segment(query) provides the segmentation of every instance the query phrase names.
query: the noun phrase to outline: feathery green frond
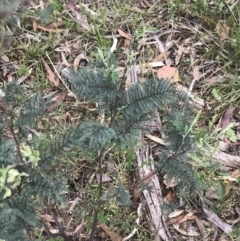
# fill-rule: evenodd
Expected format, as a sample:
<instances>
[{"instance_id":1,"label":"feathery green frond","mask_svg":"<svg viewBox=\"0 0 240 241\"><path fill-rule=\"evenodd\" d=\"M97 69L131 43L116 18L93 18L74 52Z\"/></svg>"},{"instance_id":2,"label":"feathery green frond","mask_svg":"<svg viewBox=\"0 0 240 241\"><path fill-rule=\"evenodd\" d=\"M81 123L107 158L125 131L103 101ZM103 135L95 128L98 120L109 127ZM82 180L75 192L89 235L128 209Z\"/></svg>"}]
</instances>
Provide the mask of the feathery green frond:
<instances>
[{"instance_id":1,"label":"feathery green frond","mask_svg":"<svg viewBox=\"0 0 240 241\"><path fill-rule=\"evenodd\" d=\"M114 130L102 124L98 123L88 122L84 122L86 123L81 124L81 128L84 133L80 139L81 143L81 147L83 151L90 152L98 151L109 144L112 140L116 138L116 134Z\"/></svg>"},{"instance_id":2,"label":"feathery green frond","mask_svg":"<svg viewBox=\"0 0 240 241\"><path fill-rule=\"evenodd\" d=\"M114 121L112 122L111 127L113 128L117 135L116 142L116 148L119 149L123 149L127 146L131 145L135 143L139 135L139 131L141 128L141 124L142 124L149 119L149 117L145 115L127 115L129 116L123 115L118 115Z\"/></svg>"},{"instance_id":3,"label":"feathery green frond","mask_svg":"<svg viewBox=\"0 0 240 241\"><path fill-rule=\"evenodd\" d=\"M64 176L62 172L52 170L51 173L44 173L37 170L30 174L28 178L28 182L26 186L24 186L24 190L22 195L27 195L25 196L32 195L37 195L42 199L48 197L54 200L58 201L63 202L63 198L62 198L61 194L65 189L66 191L67 184L67 180Z\"/></svg>"},{"instance_id":4,"label":"feathery green frond","mask_svg":"<svg viewBox=\"0 0 240 241\"><path fill-rule=\"evenodd\" d=\"M25 101L21 107L20 114L18 119L18 123L19 127L22 127L26 125L30 126L34 124L37 118L46 114L46 110L48 106L48 104L44 101L43 100L40 93L37 93L32 96L32 97Z\"/></svg>"},{"instance_id":5,"label":"feathery green frond","mask_svg":"<svg viewBox=\"0 0 240 241\"><path fill-rule=\"evenodd\" d=\"M116 138L116 134L114 130L102 124L88 121L90 122L82 122L79 126L70 128L60 135L54 140L52 142L48 148L40 150L40 154L41 158L40 165L44 164L49 165L49 162L53 162L54 157L56 157L64 151L69 151L73 149L80 148L84 152L90 152L94 153L100 150L107 145L114 139Z\"/></svg>"},{"instance_id":6,"label":"feathery green frond","mask_svg":"<svg viewBox=\"0 0 240 241\"><path fill-rule=\"evenodd\" d=\"M193 152L193 147L194 141L192 131L192 124L194 120L194 115L192 111L191 107L188 101L188 97L186 93L181 92L176 95L174 102L169 106L170 110L164 117L165 122L164 125L164 133L166 137L166 141L168 144L159 156L157 164L159 169L162 174L167 174L168 181L175 180L176 182L176 189L180 195L184 195L190 197L189 194L200 194L202 188L202 184L196 177L196 175L189 165L190 161L187 153Z\"/></svg>"},{"instance_id":7,"label":"feathery green frond","mask_svg":"<svg viewBox=\"0 0 240 241\"><path fill-rule=\"evenodd\" d=\"M0 227L1 231L0 234L0 238L6 240L29 240L27 236L25 230L27 226L29 228L37 226L39 221L38 216L36 212L36 206L31 199L31 196L20 196L16 197L12 197L8 199L3 203L1 204L0 209Z\"/></svg>"},{"instance_id":8,"label":"feathery green frond","mask_svg":"<svg viewBox=\"0 0 240 241\"><path fill-rule=\"evenodd\" d=\"M62 71L63 75L67 78L72 85L72 90L77 96L79 100L80 100L86 97L89 100L100 102L110 103L114 101L116 97L118 87L114 81L106 74L106 70L97 68L90 69L88 68L83 68L76 72L72 71Z\"/></svg>"},{"instance_id":9,"label":"feathery green frond","mask_svg":"<svg viewBox=\"0 0 240 241\"><path fill-rule=\"evenodd\" d=\"M162 174L167 174L167 182L170 183L174 181L175 182L178 193L190 197L190 194L198 194L201 192L202 186L201 181L197 180L194 171L190 168L189 163L189 159L187 155L185 154L178 155L174 158L173 159L169 158L169 151L164 151L159 155L157 165L159 169Z\"/></svg>"},{"instance_id":10,"label":"feathery green frond","mask_svg":"<svg viewBox=\"0 0 240 241\"><path fill-rule=\"evenodd\" d=\"M131 201L131 197L129 192L124 186L120 185L119 186L114 188L110 190L101 197L101 200L106 201L111 200L109 199L114 199L117 205L122 206L126 206L130 205Z\"/></svg>"},{"instance_id":11,"label":"feathery green frond","mask_svg":"<svg viewBox=\"0 0 240 241\"><path fill-rule=\"evenodd\" d=\"M191 124L193 123L194 119L194 114L189 103L187 94L183 92L181 92L176 95L175 100L173 103L171 103L169 112L164 116L165 124L165 130L167 138L166 138L168 143L169 141L169 146L171 146L171 150L174 152L180 152L191 148L191 147L194 142L192 135Z\"/></svg>"},{"instance_id":12,"label":"feathery green frond","mask_svg":"<svg viewBox=\"0 0 240 241\"><path fill-rule=\"evenodd\" d=\"M13 107L19 106L20 102L19 102L21 98L24 93L24 92L20 85L17 84L17 81L11 81L13 82L9 82L4 89L5 94L4 98L3 98L7 105L9 105Z\"/></svg>"},{"instance_id":13,"label":"feathery green frond","mask_svg":"<svg viewBox=\"0 0 240 241\"><path fill-rule=\"evenodd\" d=\"M2 167L8 165L12 165L14 163L15 157L14 152L16 147L14 143L10 140L6 138L5 138L0 141L0 167Z\"/></svg>"},{"instance_id":14,"label":"feathery green frond","mask_svg":"<svg viewBox=\"0 0 240 241\"><path fill-rule=\"evenodd\" d=\"M160 109L165 108L167 104L171 101L175 94L175 92L171 85L169 81L163 80L158 80L154 78L142 83L137 83L124 92L120 98L120 107L122 107L121 112L125 115L142 115L146 113L154 112L156 109Z\"/></svg>"}]
</instances>

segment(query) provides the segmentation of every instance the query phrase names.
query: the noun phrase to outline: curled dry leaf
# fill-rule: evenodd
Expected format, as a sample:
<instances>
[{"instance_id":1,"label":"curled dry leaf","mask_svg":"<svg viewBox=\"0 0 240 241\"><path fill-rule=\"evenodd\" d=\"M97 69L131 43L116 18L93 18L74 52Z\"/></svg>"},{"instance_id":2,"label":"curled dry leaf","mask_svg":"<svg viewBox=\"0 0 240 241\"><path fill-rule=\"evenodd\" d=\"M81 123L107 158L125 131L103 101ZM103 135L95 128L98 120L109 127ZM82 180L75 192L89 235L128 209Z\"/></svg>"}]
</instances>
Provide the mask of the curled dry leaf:
<instances>
[{"instance_id":1,"label":"curled dry leaf","mask_svg":"<svg viewBox=\"0 0 240 241\"><path fill-rule=\"evenodd\" d=\"M180 181L180 178L179 180L175 180L177 179L173 177L170 181L169 179L167 175L168 174L164 175L164 179L163 182L166 186L168 188L176 186Z\"/></svg>"},{"instance_id":2,"label":"curled dry leaf","mask_svg":"<svg viewBox=\"0 0 240 241\"><path fill-rule=\"evenodd\" d=\"M172 202L174 200L175 196L172 191L169 191L166 196L166 200L169 202Z\"/></svg>"},{"instance_id":3,"label":"curled dry leaf","mask_svg":"<svg viewBox=\"0 0 240 241\"><path fill-rule=\"evenodd\" d=\"M74 60L73 67L74 65L74 70L77 71L77 68L79 64L82 59L86 60L88 63L88 58L86 57L84 53L82 53L78 55Z\"/></svg>"},{"instance_id":4,"label":"curled dry leaf","mask_svg":"<svg viewBox=\"0 0 240 241\"><path fill-rule=\"evenodd\" d=\"M67 66L68 67L72 67L72 63L71 65L67 60L64 52L61 52L61 56L63 65Z\"/></svg>"},{"instance_id":5,"label":"curled dry leaf","mask_svg":"<svg viewBox=\"0 0 240 241\"><path fill-rule=\"evenodd\" d=\"M177 68L168 66L165 66L161 68L157 71L157 77L160 79L167 79L172 82L175 83L179 81L179 72Z\"/></svg>"}]
</instances>

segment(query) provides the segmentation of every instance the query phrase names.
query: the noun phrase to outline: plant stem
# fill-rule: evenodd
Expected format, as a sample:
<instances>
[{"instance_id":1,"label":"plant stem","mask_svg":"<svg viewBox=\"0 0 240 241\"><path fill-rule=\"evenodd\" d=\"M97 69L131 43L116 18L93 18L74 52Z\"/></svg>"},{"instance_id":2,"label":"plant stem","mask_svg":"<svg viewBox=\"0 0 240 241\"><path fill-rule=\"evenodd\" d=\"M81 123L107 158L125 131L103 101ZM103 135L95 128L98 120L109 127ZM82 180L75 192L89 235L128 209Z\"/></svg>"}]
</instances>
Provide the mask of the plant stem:
<instances>
[{"instance_id":1,"label":"plant stem","mask_svg":"<svg viewBox=\"0 0 240 241\"><path fill-rule=\"evenodd\" d=\"M102 203L103 203L101 199L103 187L102 186L102 175L103 173L102 160L104 156L104 149L103 147L99 154L97 159L99 172L99 180L98 193L98 197L97 206L94 211L94 217L92 227L91 234L89 240L89 241L93 241L94 240L94 236L96 232L96 228L98 220L98 214L100 210Z\"/></svg>"},{"instance_id":2,"label":"plant stem","mask_svg":"<svg viewBox=\"0 0 240 241\"><path fill-rule=\"evenodd\" d=\"M23 159L20 148L20 145L14 130L14 125L13 121L14 119L14 115L13 110L11 110L9 111L10 117L10 123L9 127L11 132L13 136L13 138L15 142L17 150L17 153L20 159L21 163L23 163Z\"/></svg>"}]
</instances>

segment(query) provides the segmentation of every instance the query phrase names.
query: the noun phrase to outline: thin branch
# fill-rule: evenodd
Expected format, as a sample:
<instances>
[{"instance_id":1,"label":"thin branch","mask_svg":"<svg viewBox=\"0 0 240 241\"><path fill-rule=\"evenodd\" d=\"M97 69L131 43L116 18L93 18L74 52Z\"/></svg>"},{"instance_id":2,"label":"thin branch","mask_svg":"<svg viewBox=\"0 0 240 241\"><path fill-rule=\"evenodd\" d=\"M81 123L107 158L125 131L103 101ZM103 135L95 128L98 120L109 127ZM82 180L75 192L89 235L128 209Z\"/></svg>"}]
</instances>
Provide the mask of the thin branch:
<instances>
[{"instance_id":1,"label":"thin branch","mask_svg":"<svg viewBox=\"0 0 240 241\"><path fill-rule=\"evenodd\" d=\"M90 241L94 241L94 236L96 232L96 228L98 220L98 214L101 208L103 201L101 199L102 194L103 190L103 185L102 187L103 182L102 181L103 172L102 161L104 156L104 149L103 147L97 159L99 172L99 178L98 193L98 197L97 206L94 211L94 217L92 227L91 234L89 240Z\"/></svg>"},{"instance_id":2,"label":"thin branch","mask_svg":"<svg viewBox=\"0 0 240 241\"><path fill-rule=\"evenodd\" d=\"M143 178L136 183L128 187L130 189L134 188L138 186L144 182L146 180L156 174L156 173L160 170L155 168L154 170L153 170L149 173ZM172 161L173 160L177 157L186 153L189 149L189 148L181 152L176 153L167 158L162 165L162 167L168 162Z\"/></svg>"},{"instance_id":3,"label":"thin branch","mask_svg":"<svg viewBox=\"0 0 240 241\"><path fill-rule=\"evenodd\" d=\"M10 125L9 127L11 132L13 136L13 138L15 142L17 150L17 153L20 158L21 163L23 163L23 157L21 153L20 146L20 144L15 133L14 128L13 118L14 119L13 109L11 110L9 110L10 118Z\"/></svg>"}]
</instances>

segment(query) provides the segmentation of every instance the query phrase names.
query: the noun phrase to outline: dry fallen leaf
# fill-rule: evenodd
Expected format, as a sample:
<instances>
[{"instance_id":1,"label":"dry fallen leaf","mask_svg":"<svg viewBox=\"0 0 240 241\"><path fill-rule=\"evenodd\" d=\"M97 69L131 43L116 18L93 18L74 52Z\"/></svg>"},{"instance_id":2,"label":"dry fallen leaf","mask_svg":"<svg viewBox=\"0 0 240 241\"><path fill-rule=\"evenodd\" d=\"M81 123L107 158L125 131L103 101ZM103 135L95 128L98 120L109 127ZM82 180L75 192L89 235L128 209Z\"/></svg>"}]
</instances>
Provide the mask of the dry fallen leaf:
<instances>
[{"instance_id":1,"label":"dry fallen leaf","mask_svg":"<svg viewBox=\"0 0 240 241\"><path fill-rule=\"evenodd\" d=\"M64 27L65 25L64 21L60 21L58 22L52 22L46 26L47 28L54 29L61 27Z\"/></svg>"},{"instance_id":2,"label":"dry fallen leaf","mask_svg":"<svg viewBox=\"0 0 240 241\"><path fill-rule=\"evenodd\" d=\"M166 223L169 225L176 223L179 224L183 223L189 220L194 220L198 219L198 217L192 213L184 214L181 213L185 211L183 210L178 210L174 212L173 212L171 217L168 218L172 218Z\"/></svg>"},{"instance_id":3,"label":"dry fallen leaf","mask_svg":"<svg viewBox=\"0 0 240 241\"><path fill-rule=\"evenodd\" d=\"M5 55L1 55L1 59L5 62L8 63L10 61L8 56L4 54Z\"/></svg>"},{"instance_id":4,"label":"dry fallen leaf","mask_svg":"<svg viewBox=\"0 0 240 241\"><path fill-rule=\"evenodd\" d=\"M179 81L179 72L177 68L168 66L165 66L161 68L157 71L157 77L160 79L167 79L172 82L175 83Z\"/></svg>"},{"instance_id":5,"label":"dry fallen leaf","mask_svg":"<svg viewBox=\"0 0 240 241\"><path fill-rule=\"evenodd\" d=\"M46 214L40 214L40 217L42 221L47 222L55 222L54 217L53 219L52 215Z\"/></svg>"},{"instance_id":6,"label":"dry fallen leaf","mask_svg":"<svg viewBox=\"0 0 240 241\"><path fill-rule=\"evenodd\" d=\"M59 230L54 228L50 228L49 230L51 234L59 234Z\"/></svg>"},{"instance_id":7,"label":"dry fallen leaf","mask_svg":"<svg viewBox=\"0 0 240 241\"><path fill-rule=\"evenodd\" d=\"M178 223L178 221L182 219L185 215L186 214L182 214L182 215L172 218L166 222L168 223L166 224L171 225L177 223Z\"/></svg>"},{"instance_id":8,"label":"dry fallen leaf","mask_svg":"<svg viewBox=\"0 0 240 241\"><path fill-rule=\"evenodd\" d=\"M142 191L138 188L134 188L133 193L133 200L134 204L136 204L142 193Z\"/></svg>"},{"instance_id":9,"label":"dry fallen leaf","mask_svg":"<svg viewBox=\"0 0 240 241\"><path fill-rule=\"evenodd\" d=\"M79 11L76 7L76 5L72 4L68 4L67 6L68 10L67 12L70 17L84 29L88 31L92 30L91 29L91 26L89 25L88 20L86 15L81 15Z\"/></svg>"},{"instance_id":10,"label":"dry fallen leaf","mask_svg":"<svg viewBox=\"0 0 240 241\"><path fill-rule=\"evenodd\" d=\"M71 48L68 46L60 46L62 47L58 47L54 49L54 51L61 52L66 52L70 54L71 52Z\"/></svg>"},{"instance_id":11,"label":"dry fallen leaf","mask_svg":"<svg viewBox=\"0 0 240 241\"><path fill-rule=\"evenodd\" d=\"M38 25L37 20L34 18L32 18L32 22L33 30L35 33L37 31Z\"/></svg>"},{"instance_id":12,"label":"dry fallen leaf","mask_svg":"<svg viewBox=\"0 0 240 241\"><path fill-rule=\"evenodd\" d=\"M120 236L109 228L109 227L102 223L99 224L102 229L106 232L111 239L113 241L122 241L122 237Z\"/></svg>"},{"instance_id":13,"label":"dry fallen leaf","mask_svg":"<svg viewBox=\"0 0 240 241\"><path fill-rule=\"evenodd\" d=\"M199 66L195 66L193 69L193 75L194 79L198 81L200 79Z\"/></svg>"},{"instance_id":14,"label":"dry fallen leaf","mask_svg":"<svg viewBox=\"0 0 240 241\"><path fill-rule=\"evenodd\" d=\"M175 196L172 191L169 191L166 196L167 197L165 197L168 202L172 202L174 200Z\"/></svg>"},{"instance_id":15,"label":"dry fallen leaf","mask_svg":"<svg viewBox=\"0 0 240 241\"><path fill-rule=\"evenodd\" d=\"M132 39L129 35L120 29L118 29L118 33L123 37L130 40Z\"/></svg>"},{"instance_id":16,"label":"dry fallen leaf","mask_svg":"<svg viewBox=\"0 0 240 241\"><path fill-rule=\"evenodd\" d=\"M198 219L195 219L197 225L199 230L202 237L204 237L206 232L205 229L204 225L203 225L202 221L197 218Z\"/></svg>"},{"instance_id":17,"label":"dry fallen leaf","mask_svg":"<svg viewBox=\"0 0 240 241\"><path fill-rule=\"evenodd\" d=\"M167 216L170 218L174 218L179 216L185 211L183 210L176 210L172 212ZM185 215L184 214L184 216L185 216Z\"/></svg>"},{"instance_id":18,"label":"dry fallen leaf","mask_svg":"<svg viewBox=\"0 0 240 241\"><path fill-rule=\"evenodd\" d=\"M180 219L178 223L180 224L185 222L189 220L196 220L198 217L192 213L190 213L186 214L181 220Z\"/></svg>"},{"instance_id":19,"label":"dry fallen leaf","mask_svg":"<svg viewBox=\"0 0 240 241\"><path fill-rule=\"evenodd\" d=\"M236 169L236 170L232 172L231 177L231 178L238 179L240 176L240 170L238 169Z\"/></svg>"},{"instance_id":20,"label":"dry fallen leaf","mask_svg":"<svg viewBox=\"0 0 240 241\"><path fill-rule=\"evenodd\" d=\"M48 108L48 112L51 112L59 106L61 105L61 104L64 100L67 94L67 90L63 90L65 91L61 92L52 106Z\"/></svg>"},{"instance_id":21,"label":"dry fallen leaf","mask_svg":"<svg viewBox=\"0 0 240 241\"><path fill-rule=\"evenodd\" d=\"M161 61L161 62L165 60L169 55L171 52L172 51L167 51L162 53L161 53L154 58L152 62L157 62Z\"/></svg>"},{"instance_id":22,"label":"dry fallen leaf","mask_svg":"<svg viewBox=\"0 0 240 241\"><path fill-rule=\"evenodd\" d=\"M200 236L200 233L197 232L193 230L189 230L185 231L185 230L180 228L179 224L173 224L173 227L180 233L185 236L193 237Z\"/></svg>"},{"instance_id":23,"label":"dry fallen leaf","mask_svg":"<svg viewBox=\"0 0 240 241\"><path fill-rule=\"evenodd\" d=\"M148 134L144 135L151 140L162 145L166 145L166 144L161 138Z\"/></svg>"},{"instance_id":24,"label":"dry fallen leaf","mask_svg":"<svg viewBox=\"0 0 240 241\"><path fill-rule=\"evenodd\" d=\"M234 107L230 106L225 113L222 119L221 118L220 127L223 131L230 123L231 119L231 117L232 113L234 109Z\"/></svg>"},{"instance_id":25,"label":"dry fallen leaf","mask_svg":"<svg viewBox=\"0 0 240 241\"><path fill-rule=\"evenodd\" d=\"M152 6L147 0L143 0L143 3L149 8L153 7Z\"/></svg>"},{"instance_id":26,"label":"dry fallen leaf","mask_svg":"<svg viewBox=\"0 0 240 241\"><path fill-rule=\"evenodd\" d=\"M78 55L74 60L73 67L74 65L74 70L77 71L77 68L79 64L82 59L86 60L88 63L88 58L86 57L84 53L82 53Z\"/></svg>"},{"instance_id":27,"label":"dry fallen leaf","mask_svg":"<svg viewBox=\"0 0 240 241\"><path fill-rule=\"evenodd\" d=\"M7 73L6 77L8 82L12 82L14 79L14 75L17 73L13 72L8 72L10 73Z\"/></svg>"},{"instance_id":28,"label":"dry fallen leaf","mask_svg":"<svg viewBox=\"0 0 240 241\"><path fill-rule=\"evenodd\" d=\"M66 30L64 29L52 29L39 25L38 24L37 28L44 31L48 32L52 32L57 33L63 32Z\"/></svg>"},{"instance_id":29,"label":"dry fallen leaf","mask_svg":"<svg viewBox=\"0 0 240 241\"><path fill-rule=\"evenodd\" d=\"M84 225L85 227L86 223L85 222L81 222L75 229L73 232L71 232L67 231L66 234L68 236L72 236L77 233L77 232L83 228Z\"/></svg>"},{"instance_id":30,"label":"dry fallen leaf","mask_svg":"<svg viewBox=\"0 0 240 241\"><path fill-rule=\"evenodd\" d=\"M48 78L50 82L54 84L56 86L60 85L59 84L59 80L55 75L49 66L43 58L42 57L42 61L48 74Z\"/></svg>"},{"instance_id":31,"label":"dry fallen leaf","mask_svg":"<svg viewBox=\"0 0 240 241\"><path fill-rule=\"evenodd\" d=\"M62 64L68 67L72 67L72 63L71 65L67 60L64 52L61 52Z\"/></svg>"},{"instance_id":32,"label":"dry fallen leaf","mask_svg":"<svg viewBox=\"0 0 240 241\"><path fill-rule=\"evenodd\" d=\"M222 21L219 21L216 27L216 31L218 35L219 35L222 40L224 40L228 38L229 36L230 31L230 27L226 25L227 24L220 22Z\"/></svg>"},{"instance_id":33,"label":"dry fallen leaf","mask_svg":"<svg viewBox=\"0 0 240 241\"><path fill-rule=\"evenodd\" d=\"M175 65L178 65L181 59L183 53L185 52L186 48L181 45L176 44L178 48L178 50L176 52L175 61Z\"/></svg>"},{"instance_id":34,"label":"dry fallen leaf","mask_svg":"<svg viewBox=\"0 0 240 241\"><path fill-rule=\"evenodd\" d=\"M146 13L144 11L137 7L132 7L131 10L138 13Z\"/></svg>"},{"instance_id":35,"label":"dry fallen leaf","mask_svg":"<svg viewBox=\"0 0 240 241\"><path fill-rule=\"evenodd\" d=\"M180 179L176 180L177 179L173 177L171 180L170 180L167 175L168 174L164 175L164 179L163 182L166 186L166 188L168 188L176 186L180 181Z\"/></svg>"}]
</instances>

